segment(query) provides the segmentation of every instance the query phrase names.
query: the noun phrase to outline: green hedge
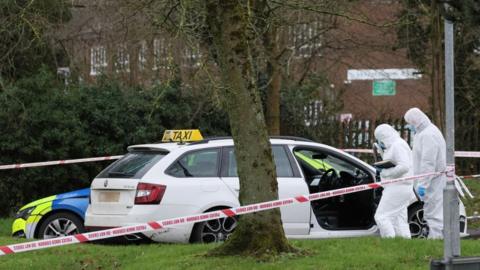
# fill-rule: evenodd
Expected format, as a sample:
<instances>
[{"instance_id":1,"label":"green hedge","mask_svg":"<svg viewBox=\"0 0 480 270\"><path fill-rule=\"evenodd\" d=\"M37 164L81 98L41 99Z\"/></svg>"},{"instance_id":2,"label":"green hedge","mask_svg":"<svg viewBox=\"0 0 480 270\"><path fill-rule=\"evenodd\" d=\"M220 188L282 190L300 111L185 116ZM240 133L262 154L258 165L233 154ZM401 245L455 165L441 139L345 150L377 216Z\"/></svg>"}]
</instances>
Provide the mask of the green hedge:
<instances>
[{"instance_id":1,"label":"green hedge","mask_svg":"<svg viewBox=\"0 0 480 270\"><path fill-rule=\"evenodd\" d=\"M167 85L159 85L147 88L127 87L103 79L94 86L70 85L66 88L55 76L44 70L27 79L22 79L6 87L5 91L0 92L0 164L31 162L123 154L128 145L155 142L160 141L164 130L176 128L199 128L204 135L226 135L229 129L227 117L218 107L211 105L206 94L197 95L177 81L171 82ZM20 206L35 199L76 189L89 186L91 180L109 162L99 162L70 165L0 171L0 216L10 215Z\"/></svg>"}]
</instances>

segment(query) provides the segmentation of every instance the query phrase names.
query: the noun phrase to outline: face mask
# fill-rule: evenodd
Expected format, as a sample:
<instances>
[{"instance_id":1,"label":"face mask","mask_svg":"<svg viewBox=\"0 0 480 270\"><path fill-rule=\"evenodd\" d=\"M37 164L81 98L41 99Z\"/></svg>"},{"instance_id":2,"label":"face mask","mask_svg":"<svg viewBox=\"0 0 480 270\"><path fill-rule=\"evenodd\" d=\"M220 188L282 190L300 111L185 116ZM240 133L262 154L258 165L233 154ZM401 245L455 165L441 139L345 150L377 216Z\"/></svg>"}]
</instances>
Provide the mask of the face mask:
<instances>
[{"instance_id":1,"label":"face mask","mask_svg":"<svg viewBox=\"0 0 480 270\"><path fill-rule=\"evenodd\" d=\"M411 125L412 124L408 124L407 123L406 128L410 130L412 134L416 133L416 129L415 126Z\"/></svg>"},{"instance_id":2,"label":"face mask","mask_svg":"<svg viewBox=\"0 0 480 270\"><path fill-rule=\"evenodd\" d=\"M384 143L377 140L377 143L383 151L384 149L385 151L386 147Z\"/></svg>"}]
</instances>

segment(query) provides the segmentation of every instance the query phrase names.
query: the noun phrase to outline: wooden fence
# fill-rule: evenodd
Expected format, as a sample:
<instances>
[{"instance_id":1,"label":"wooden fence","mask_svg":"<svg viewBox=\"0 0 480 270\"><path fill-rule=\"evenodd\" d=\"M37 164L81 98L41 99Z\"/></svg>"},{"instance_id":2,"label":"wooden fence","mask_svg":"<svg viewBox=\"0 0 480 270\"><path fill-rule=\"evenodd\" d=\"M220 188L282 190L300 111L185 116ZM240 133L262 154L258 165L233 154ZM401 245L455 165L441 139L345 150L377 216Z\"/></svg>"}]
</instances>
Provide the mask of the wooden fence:
<instances>
[{"instance_id":1,"label":"wooden fence","mask_svg":"<svg viewBox=\"0 0 480 270\"><path fill-rule=\"evenodd\" d=\"M463 151L480 151L480 134L479 130L480 126L480 117L473 115L460 117L457 115L455 122L455 149ZM480 174L480 158L456 158L455 162L460 174Z\"/></svg>"},{"instance_id":2,"label":"wooden fence","mask_svg":"<svg viewBox=\"0 0 480 270\"><path fill-rule=\"evenodd\" d=\"M374 142L374 131L377 126L383 123L391 124L412 147L413 145L413 135L406 127L406 122L402 119L388 119L386 120L354 120L340 124L336 147L337 146L340 148L354 148L371 149ZM464 117L456 119L455 146L455 150L468 151L480 151L480 119L473 117ZM456 162L458 174L480 174L480 159L476 158L456 158ZM358 156L367 161L371 161L371 157L363 154Z\"/></svg>"},{"instance_id":3,"label":"wooden fence","mask_svg":"<svg viewBox=\"0 0 480 270\"><path fill-rule=\"evenodd\" d=\"M394 127L409 144L412 147L413 137L410 131L406 128L406 124L404 120L374 120L354 120L346 122L341 123L341 126L338 141L338 146L341 148L372 148L374 141L374 131L377 126L384 123L389 124Z\"/></svg>"}]
</instances>

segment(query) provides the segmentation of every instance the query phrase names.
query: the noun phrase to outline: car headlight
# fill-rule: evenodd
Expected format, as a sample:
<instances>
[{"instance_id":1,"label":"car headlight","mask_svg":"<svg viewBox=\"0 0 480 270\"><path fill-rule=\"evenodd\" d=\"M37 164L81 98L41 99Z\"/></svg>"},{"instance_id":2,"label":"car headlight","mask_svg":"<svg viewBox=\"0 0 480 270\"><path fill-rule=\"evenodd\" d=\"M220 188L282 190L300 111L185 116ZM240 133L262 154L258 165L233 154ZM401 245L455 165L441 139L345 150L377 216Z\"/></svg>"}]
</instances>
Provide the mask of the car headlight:
<instances>
[{"instance_id":1,"label":"car headlight","mask_svg":"<svg viewBox=\"0 0 480 270\"><path fill-rule=\"evenodd\" d=\"M24 209L20 210L17 212L15 217L16 219L19 218L26 220L27 220L31 213L35 208L36 207L31 207Z\"/></svg>"}]
</instances>

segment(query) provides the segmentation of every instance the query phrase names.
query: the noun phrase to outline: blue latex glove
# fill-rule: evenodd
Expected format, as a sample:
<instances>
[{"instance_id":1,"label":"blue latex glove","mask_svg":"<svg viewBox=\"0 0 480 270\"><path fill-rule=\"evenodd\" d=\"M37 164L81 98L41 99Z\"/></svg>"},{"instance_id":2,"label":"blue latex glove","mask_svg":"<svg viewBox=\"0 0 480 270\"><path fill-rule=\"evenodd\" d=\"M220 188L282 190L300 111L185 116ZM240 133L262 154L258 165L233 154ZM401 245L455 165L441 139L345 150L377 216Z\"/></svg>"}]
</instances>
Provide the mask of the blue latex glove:
<instances>
[{"instance_id":1,"label":"blue latex glove","mask_svg":"<svg viewBox=\"0 0 480 270\"><path fill-rule=\"evenodd\" d=\"M406 128L410 130L411 133L414 134L416 133L416 129L415 126L411 125L412 124L408 124L407 123Z\"/></svg>"},{"instance_id":2,"label":"blue latex glove","mask_svg":"<svg viewBox=\"0 0 480 270\"><path fill-rule=\"evenodd\" d=\"M423 186L418 186L417 189L417 193L421 199L422 198L423 198L425 194L425 187Z\"/></svg>"}]
</instances>

